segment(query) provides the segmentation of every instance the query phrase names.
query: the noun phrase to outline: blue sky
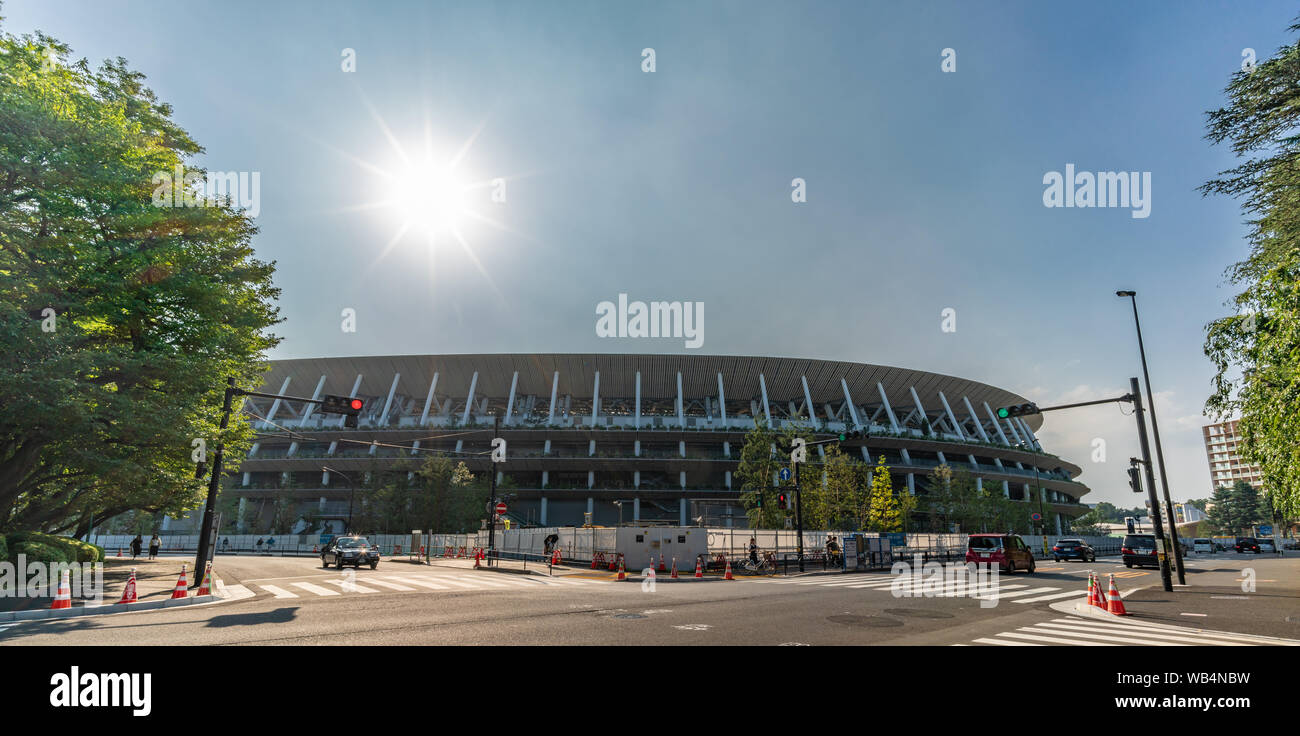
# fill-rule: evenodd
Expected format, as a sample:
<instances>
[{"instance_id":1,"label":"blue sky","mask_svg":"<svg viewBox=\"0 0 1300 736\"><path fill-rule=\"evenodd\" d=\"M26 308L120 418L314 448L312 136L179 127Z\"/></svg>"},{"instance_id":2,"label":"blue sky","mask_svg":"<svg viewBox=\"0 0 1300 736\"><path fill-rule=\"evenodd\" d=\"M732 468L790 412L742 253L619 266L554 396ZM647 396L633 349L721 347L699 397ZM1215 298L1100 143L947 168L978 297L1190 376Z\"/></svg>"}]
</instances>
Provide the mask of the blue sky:
<instances>
[{"instance_id":1,"label":"blue sky","mask_svg":"<svg viewBox=\"0 0 1300 736\"><path fill-rule=\"evenodd\" d=\"M1201 350L1204 324L1225 312L1224 268L1245 254L1242 219L1235 201L1202 198L1195 188L1234 160L1204 140L1204 111L1218 106L1246 47L1263 59L1284 43L1296 7L1287 3L907 3L467 3L116 3L9 0L2 9L8 33L47 32L95 63L120 54L130 61L207 151L195 162L214 170L261 172L258 254L278 262L284 341L273 357L448 352L686 352L680 340L599 339L594 330L596 304L627 292L632 299L705 301L705 353L782 355L876 362L960 375L1015 390L1045 404L1118 395L1140 370L1128 302L1112 295L1117 288L1137 289L1174 499L1208 496L1209 475L1198 429L1212 371ZM468 250L439 232L434 245L413 230L386 249L404 218L391 208L366 208L385 197L384 176L400 159L384 130L410 156L424 149L427 128L435 161L448 160L472 137L456 173L469 183L507 177L505 204L491 203L489 187L470 191L469 204L500 227L469 219L461 230ZM1109 406L1048 416L1041 437L1048 448L1083 466L1090 500L1135 505L1123 471L1137 444L1131 418ZM1071 163L1080 171L1151 171L1151 215L1137 220L1122 208L1050 209L1043 206L1043 175ZM339 329L344 307L357 310L357 332ZM807 203L790 201L795 176L807 182ZM940 312L956 309L957 331L940 331ZM1107 462L1092 462L1092 439L1106 439ZM956 72L940 71L944 48L956 50ZM656 71L642 72L642 48L655 49ZM356 72L340 69L345 47L356 52Z\"/></svg>"}]
</instances>

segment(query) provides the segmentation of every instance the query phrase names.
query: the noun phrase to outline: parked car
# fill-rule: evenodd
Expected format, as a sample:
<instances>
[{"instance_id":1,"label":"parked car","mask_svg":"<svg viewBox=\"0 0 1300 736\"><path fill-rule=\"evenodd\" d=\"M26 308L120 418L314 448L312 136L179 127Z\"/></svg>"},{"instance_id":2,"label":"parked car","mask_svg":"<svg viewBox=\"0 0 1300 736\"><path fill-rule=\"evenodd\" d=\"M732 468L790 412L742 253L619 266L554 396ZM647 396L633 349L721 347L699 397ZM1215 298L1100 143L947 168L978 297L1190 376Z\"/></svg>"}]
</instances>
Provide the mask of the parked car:
<instances>
[{"instance_id":1,"label":"parked car","mask_svg":"<svg viewBox=\"0 0 1300 736\"><path fill-rule=\"evenodd\" d=\"M1235 546L1235 551L1239 553L1252 552L1259 555L1261 551L1259 543L1254 537L1238 537Z\"/></svg>"},{"instance_id":2,"label":"parked car","mask_svg":"<svg viewBox=\"0 0 1300 736\"><path fill-rule=\"evenodd\" d=\"M1059 539L1052 549L1054 559L1057 563L1065 559L1078 559L1084 562L1092 562L1096 560L1095 550L1082 539Z\"/></svg>"},{"instance_id":3,"label":"parked car","mask_svg":"<svg viewBox=\"0 0 1300 736\"><path fill-rule=\"evenodd\" d=\"M1156 553L1156 540L1154 534L1130 534L1125 536L1121 548L1122 560L1125 566L1129 568L1136 566L1158 566L1159 562Z\"/></svg>"},{"instance_id":4,"label":"parked car","mask_svg":"<svg viewBox=\"0 0 1300 736\"><path fill-rule=\"evenodd\" d=\"M1035 570L1035 559L1032 552L1019 536L1014 534L972 534L969 538L965 561L970 562L996 564L1002 572L1009 574L1023 568L1032 574Z\"/></svg>"},{"instance_id":5,"label":"parked car","mask_svg":"<svg viewBox=\"0 0 1300 736\"><path fill-rule=\"evenodd\" d=\"M1215 546L1212 540L1208 538L1195 538L1193 541L1193 551L1197 553L1213 553L1215 550Z\"/></svg>"},{"instance_id":6,"label":"parked car","mask_svg":"<svg viewBox=\"0 0 1300 736\"><path fill-rule=\"evenodd\" d=\"M1257 540L1260 553L1266 552L1275 554L1277 550L1274 540L1270 538L1261 538Z\"/></svg>"},{"instance_id":7,"label":"parked car","mask_svg":"<svg viewBox=\"0 0 1300 736\"><path fill-rule=\"evenodd\" d=\"M322 567L329 567L332 561L338 569L342 569L345 564L358 568L364 564L368 565L373 571L381 559L378 546L370 544L367 538L356 536L340 536L333 539L321 550Z\"/></svg>"}]
</instances>

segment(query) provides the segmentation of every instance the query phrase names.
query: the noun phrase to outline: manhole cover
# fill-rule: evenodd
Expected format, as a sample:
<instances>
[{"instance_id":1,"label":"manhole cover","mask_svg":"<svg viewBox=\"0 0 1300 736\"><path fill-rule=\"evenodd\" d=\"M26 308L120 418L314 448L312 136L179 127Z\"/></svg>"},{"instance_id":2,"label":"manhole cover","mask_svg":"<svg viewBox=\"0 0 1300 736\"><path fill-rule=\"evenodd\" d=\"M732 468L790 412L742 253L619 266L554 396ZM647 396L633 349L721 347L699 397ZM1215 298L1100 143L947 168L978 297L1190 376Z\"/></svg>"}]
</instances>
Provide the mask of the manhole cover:
<instances>
[{"instance_id":1,"label":"manhole cover","mask_svg":"<svg viewBox=\"0 0 1300 736\"><path fill-rule=\"evenodd\" d=\"M641 614L633 613L623 613L621 614L615 614L612 618L621 619L642 619L647 617Z\"/></svg>"},{"instance_id":2,"label":"manhole cover","mask_svg":"<svg viewBox=\"0 0 1300 736\"><path fill-rule=\"evenodd\" d=\"M954 615L945 612L920 609L898 609L885 609L885 613L898 616L929 619L947 619L954 618Z\"/></svg>"},{"instance_id":3,"label":"manhole cover","mask_svg":"<svg viewBox=\"0 0 1300 736\"><path fill-rule=\"evenodd\" d=\"M874 628L893 627L903 626L903 622L896 619L872 616L848 615L837 615L828 617L827 620L831 622L850 626Z\"/></svg>"}]
</instances>

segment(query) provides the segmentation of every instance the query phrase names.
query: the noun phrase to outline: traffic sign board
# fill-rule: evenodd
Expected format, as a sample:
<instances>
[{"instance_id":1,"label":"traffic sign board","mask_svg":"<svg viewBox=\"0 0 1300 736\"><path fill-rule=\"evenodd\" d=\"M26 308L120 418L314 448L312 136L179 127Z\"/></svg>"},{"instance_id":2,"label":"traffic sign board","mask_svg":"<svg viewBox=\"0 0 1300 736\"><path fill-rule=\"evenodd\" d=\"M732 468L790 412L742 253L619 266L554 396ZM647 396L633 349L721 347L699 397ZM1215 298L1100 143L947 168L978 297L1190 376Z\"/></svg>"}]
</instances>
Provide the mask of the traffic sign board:
<instances>
[{"instance_id":1,"label":"traffic sign board","mask_svg":"<svg viewBox=\"0 0 1300 736\"><path fill-rule=\"evenodd\" d=\"M1041 521L1043 517L1039 512L1033 512L1030 517L1032 521Z\"/></svg>"},{"instance_id":2,"label":"traffic sign board","mask_svg":"<svg viewBox=\"0 0 1300 736\"><path fill-rule=\"evenodd\" d=\"M505 514L507 510L507 505L503 502L498 502L495 507L496 514Z\"/></svg>"},{"instance_id":3,"label":"traffic sign board","mask_svg":"<svg viewBox=\"0 0 1300 736\"><path fill-rule=\"evenodd\" d=\"M780 480L785 481L790 480L791 476L790 469L786 467L782 467L779 472L779 476Z\"/></svg>"},{"instance_id":4,"label":"traffic sign board","mask_svg":"<svg viewBox=\"0 0 1300 736\"><path fill-rule=\"evenodd\" d=\"M1262 536L1272 536L1273 533L1273 529L1271 525L1261 525L1258 527L1259 535Z\"/></svg>"}]
</instances>

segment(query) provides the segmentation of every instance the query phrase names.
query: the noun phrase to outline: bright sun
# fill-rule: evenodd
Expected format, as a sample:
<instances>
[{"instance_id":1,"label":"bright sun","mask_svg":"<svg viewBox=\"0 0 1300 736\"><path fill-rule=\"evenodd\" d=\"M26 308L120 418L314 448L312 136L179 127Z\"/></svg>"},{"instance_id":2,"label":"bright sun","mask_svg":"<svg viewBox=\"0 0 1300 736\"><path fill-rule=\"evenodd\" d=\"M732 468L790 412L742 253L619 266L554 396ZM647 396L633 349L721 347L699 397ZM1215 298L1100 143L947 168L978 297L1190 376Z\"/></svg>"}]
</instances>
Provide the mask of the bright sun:
<instances>
[{"instance_id":1,"label":"bright sun","mask_svg":"<svg viewBox=\"0 0 1300 736\"><path fill-rule=\"evenodd\" d=\"M466 185L462 182L448 169L434 164L407 167L393 177L387 202L394 208L402 222L403 228L415 230L433 237L457 234L469 211Z\"/></svg>"}]
</instances>

